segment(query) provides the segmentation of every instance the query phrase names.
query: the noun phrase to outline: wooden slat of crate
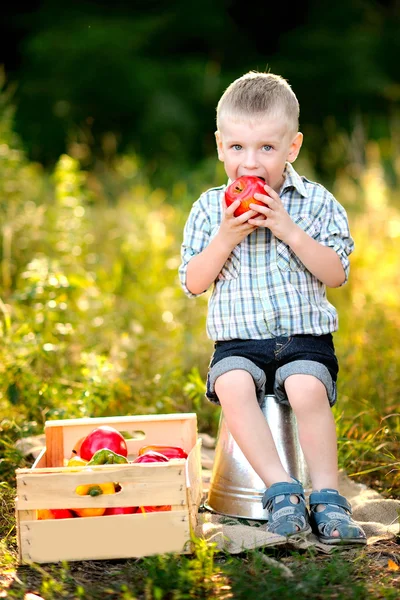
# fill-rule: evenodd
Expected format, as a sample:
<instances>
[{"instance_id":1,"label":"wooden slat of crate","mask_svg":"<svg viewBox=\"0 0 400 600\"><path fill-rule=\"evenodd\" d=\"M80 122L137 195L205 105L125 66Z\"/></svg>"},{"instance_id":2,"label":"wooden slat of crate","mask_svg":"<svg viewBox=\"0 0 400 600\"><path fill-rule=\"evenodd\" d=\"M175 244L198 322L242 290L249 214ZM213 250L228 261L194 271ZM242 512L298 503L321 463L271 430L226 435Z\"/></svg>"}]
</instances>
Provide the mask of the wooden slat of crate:
<instances>
[{"instance_id":1,"label":"wooden slat of crate","mask_svg":"<svg viewBox=\"0 0 400 600\"><path fill-rule=\"evenodd\" d=\"M185 461L181 460L175 464L171 463L144 465L101 466L89 473L84 469L79 472L72 472L67 468L55 470L41 469L34 471L17 472L17 485L18 495L16 503L17 509L24 510L51 508L68 508L154 505L171 504L185 506L187 502L186 484ZM92 484L100 484L105 482L119 482L122 488L120 492L113 494L104 494L95 497L78 495L75 490L79 485Z\"/></svg>"},{"instance_id":2,"label":"wooden slat of crate","mask_svg":"<svg viewBox=\"0 0 400 600\"><path fill-rule=\"evenodd\" d=\"M20 556L22 561L44 563L48 562L109 559L139 557L168 552L184 553L190 551L190 527L187 511L166 512L59 520L39 521L22 521L19 528L20 542Z\"/></svg>"},{"instance_id":3,"label":"wooden slat of crate","mask_svg":"<svg viewBox=\"0 0 400 600\"><path fill-rule=\"evenodd\" d=\"M203 493L202 478L201 450L202 440L198 439L196 444L192 451L189 454L186 463L187 470L188 500L187 500L191 525L194 531L197 524L197 516Z\"/></svg>"},{"instance_id":4,"label":"wooden slat of crate","mask_svg":"<svg viewBox=\"0 0 400 600\"><path fill-rule=\"evenodd\" d=\"M174 414L160 415L140 415L124 417L114 417L79 419L47 421L45 425L47 456L47 467L63 466L63 459L69 457L76 442L100 425L109 425L120 431L126 431L132 435L143 432L144 436L139 439L127 440L129 455L136 455L141 446L158 444L180 446L188 453L195 444L197 439L197 417L195 413L184 413L178 415Z\"/></svg>"}]
</instances>

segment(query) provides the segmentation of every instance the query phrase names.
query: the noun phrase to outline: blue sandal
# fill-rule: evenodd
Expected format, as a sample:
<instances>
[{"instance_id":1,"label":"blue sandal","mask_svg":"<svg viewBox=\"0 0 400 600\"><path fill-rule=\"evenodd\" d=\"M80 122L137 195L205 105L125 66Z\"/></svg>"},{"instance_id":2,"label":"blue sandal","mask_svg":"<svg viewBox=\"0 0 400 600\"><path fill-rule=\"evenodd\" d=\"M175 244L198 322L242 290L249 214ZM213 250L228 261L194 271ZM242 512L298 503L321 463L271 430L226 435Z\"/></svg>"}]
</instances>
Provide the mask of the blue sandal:
<instances>
[{"instance_id":1,"label":"blue sandal","mask_svg":"<svg viewBox=\"0 0 400 600\"><path fill-rule=\"evenodd\" d=\"M366 535L362 528L351 518L352 511L351 506L347 499L339 494L337 490L327 488L310 494L310 521L313 531L317 536L320 542L330 545L349 544L367 544ZM323 505L326 507L321 511L316 510L318 505ZM338 537L333 536L334 531L339 533Z\"/></svg>"},{"instance_id":2,"label":"blue sandal","mask_svg":"<svg viewBox=\"0 0 400 600\"><path fill-rule=\"evenodd\" d=\"M295 479L293 483L285 482L276 483L270 486L265 492L262 499L263 508L268 510L268 516L267 531L278 535L287 536L292 536L298 534L305 535L311 532L305 500L303 486ZM296 503L291 502L291 495L297 496L299 501Z\"/></svg>"}]
</instances>

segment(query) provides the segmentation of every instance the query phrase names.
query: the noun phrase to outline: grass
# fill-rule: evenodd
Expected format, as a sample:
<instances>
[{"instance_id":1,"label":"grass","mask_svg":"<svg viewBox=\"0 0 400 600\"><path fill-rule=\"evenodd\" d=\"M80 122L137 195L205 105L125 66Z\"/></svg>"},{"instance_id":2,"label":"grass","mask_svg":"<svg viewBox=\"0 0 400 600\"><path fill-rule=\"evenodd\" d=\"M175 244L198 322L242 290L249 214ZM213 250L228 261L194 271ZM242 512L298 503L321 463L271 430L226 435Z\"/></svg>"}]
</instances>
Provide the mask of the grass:
<instances>
[{"instance_id":1,"label":"grass","mask_svg":"<svg viewBox=\"0 0 400 600\"><path fill-rule=\"evenodd\" d=\"M28 591L49 600L68 599L100 600L105 598L125 600L139 600L228 599L247 600L250 596L262 600L291 600L295 595L317 600L339 599L348 600L378 599L397 600L400 581L400 571L393 570L393 565L398 564L398 545L394 542L381 543L368 549L340 551L330 556L319 555L309 550L303 553L282 550L252 551L233 556L222 553L214 554L213 548L198 540L194 555L162 555L135 560L87 561L47 565L22 566L10 568L12 561L3 570L3 582L9 598L24 599Z\"/></svg>"},{"instance_id":2,"label":"grass","mask_svg":"<svg viewBox=\"0 0 400 600\"><path fill-rule=\"evenodd\" d=\"M199 541L192 556L165 555L125 561L95 561L50 565L18 565L14 516L15 468L32 464L16 447L19 439L42 433L45 420L59 418L196 411L200 430L215 435L219 418L219 409L204 401L204 383L212 345L204 333L207 296L192 301L185 298L176 281L182 228L192 200L204 187L204 181L220 181L221 172L193 173L167 193L142 178L139 158L129 155L118 157L108 171L85 173L73 158L63 155L51 175L26 159L12 130L12 109L0 112L0 212L1 218L0 285L0 578L3 588L0 597L28 599L28 591L47 599L137 599L229 598L286 599L295 595L313 599L397 598L399 586L399 539L365 548L338 552L328 556L279 550L255 551L235 556L225 555ZM340 465L350 477L368 484L388 498L400 497L399 439L400 356L396 344L400 327L398 284L398 248L400 233L400 192L386 184L375 146L362 170L347 169L338 174L333 192L346 206L356 244L349 284L328 294L340 313L340 329L334 338L340 365L336 419L338 431Z\"/></svg>"}]
</instances>

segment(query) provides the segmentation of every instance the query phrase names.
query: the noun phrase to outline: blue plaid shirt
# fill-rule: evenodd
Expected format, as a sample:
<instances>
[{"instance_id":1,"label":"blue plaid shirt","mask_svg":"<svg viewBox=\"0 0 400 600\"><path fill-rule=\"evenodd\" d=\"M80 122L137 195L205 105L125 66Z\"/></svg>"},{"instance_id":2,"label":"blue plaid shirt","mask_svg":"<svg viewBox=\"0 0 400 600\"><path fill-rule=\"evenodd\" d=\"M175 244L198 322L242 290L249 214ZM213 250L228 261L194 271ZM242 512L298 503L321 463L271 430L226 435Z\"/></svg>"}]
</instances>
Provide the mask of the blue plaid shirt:
<instances>
[{"instance_id":1,"label":"blue plaid shirt","mask_svg":"<svg viewBox=\"0 0 400 600\"><path fill-rule=\"evenodd\" d=\"M338 329L338 317L336 309L327 299L325 285L310 272L285 243L274 236L268 229L258 228L233 249L213 286L208 305L207 334L214 341L237 339L260 339L297 334L307 334L322 335ZM347 278L349 271L349 256L355 246L350 234L346 211L323 186L298 175L290 163L286 164L285 179L280 191L280 198L293 221L320 243L334 249L340 258ZM195 297L186 286L186 273L188 261L205 248L218 231L223 214L222 201L226 187L225 185L207 191L194 203L185 226L181 254L182 260L179 270L180 283L188 297Z\"/></svg>"}]
</instances>

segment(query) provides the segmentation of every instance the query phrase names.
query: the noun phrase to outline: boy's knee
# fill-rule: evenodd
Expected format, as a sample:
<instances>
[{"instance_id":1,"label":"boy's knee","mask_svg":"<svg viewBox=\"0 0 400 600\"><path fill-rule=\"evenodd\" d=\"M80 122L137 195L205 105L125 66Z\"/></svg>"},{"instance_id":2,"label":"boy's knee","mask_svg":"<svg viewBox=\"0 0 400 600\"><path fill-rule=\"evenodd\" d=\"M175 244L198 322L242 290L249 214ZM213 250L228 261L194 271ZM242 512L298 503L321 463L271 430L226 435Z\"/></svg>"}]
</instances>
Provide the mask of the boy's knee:
<instances>
[{"instance_id":1,"label":"boy's knee","mask_svg":"<svg viewBox=\"0 0 400 600\"><path fill-rule=\"evenodd\" d=\"M298 409L303 410L313 410L321 404L321 400L327 402L328 400L326 388L322 381L313 375L303 374L295 374L290 376L285 380L284 385L290 404L294 410Z\"/></svg>"},{"instance_id":2,"label":"boy's knee","mask_svg":"<svg viewBox=\"0 0 400 600\"><path fill-rule=\"evenodd\" d=\"M257 397L259 401L263 399L265 391L265 373L251 361L245 358L237 356L231 356L223 359L213 365L208 374L207 383L207 391L206 396L213 402L219 403L219 394L224 392L226 388L237 396L237 391L245 387L249 390L249 385L256 388Z\"/></svg>"},{"instance_id":3,"label":"boy's knee","mask_svg":"<svg viewBox=\"0 0 400 600\"><path fill-rule=\"evenodd\" d=\"M254 381L252 375L248 371L240 369L236 369L224 373L218 376L215 381L214 387L217 394L220 395L221 392L231 392L239 387L250 387L250 386L254 387Z\"/></svg>"},{"instance_id":4,"label":"boy's knee","mask_svg":"<svg viewBox=\"0 0 400 600\"><path fill-rule=\"evenodd\" d=\"M284 383L285 388L288 393L292 392L293 394L306 392L312 395L320 395L323 391L326 395L326 389L324 384L316 376L307 374L294 374L287 377Z\"/></svg>"},{"instance_id":5,"label":"boy's knee","mask_svg":"<svg viewBox=\"0 0 400 600\"><path fill-rule=\"evenodd\" d=\"M298 360L286 364L278 369L276 373L274 391L278 401L284 403L292 405L292 408L301 403L300 410L306 406L312 408L326 398L329 400L330 407L334 405L336 401L336 385L328 369L324 364L308 360Z\"/></svg>"}]
</instances>

